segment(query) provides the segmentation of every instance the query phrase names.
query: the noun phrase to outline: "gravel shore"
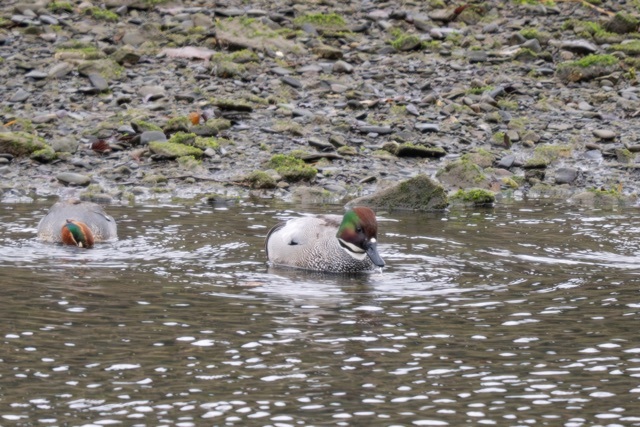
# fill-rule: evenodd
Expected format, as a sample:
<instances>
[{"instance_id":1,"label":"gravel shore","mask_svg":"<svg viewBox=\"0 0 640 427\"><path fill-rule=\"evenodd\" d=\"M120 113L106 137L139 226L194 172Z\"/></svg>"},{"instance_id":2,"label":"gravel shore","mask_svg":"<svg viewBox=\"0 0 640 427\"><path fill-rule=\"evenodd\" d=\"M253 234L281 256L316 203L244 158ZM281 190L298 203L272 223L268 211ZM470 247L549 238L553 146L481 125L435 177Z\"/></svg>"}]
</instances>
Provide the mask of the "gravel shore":
<instances>
[{"instance_id":1,"label":"gravel shore","mask_svg":"<svg viewBox=\"0 0 640 427\"><path fill-rule=\"evenodd\" d=\"M447 193L478 188L493 192L499 200L544 197L576 202L634 205L639 188L638 169L640 99L636 71L640 62L639 6L633 1L603 1L597 7L584 1L491 1L459 4L437 0L392 2L364 1L245 2L239 0L217 1L109 0L101 4L84 1L6 1L0 7L0 99L2 105L0 139L0 193L3 202L28 201L48 196L77 197L104 203L205 198L268 198L319 203L342 203L423 173L442 185Z\"/></svg>"}]
</instances>

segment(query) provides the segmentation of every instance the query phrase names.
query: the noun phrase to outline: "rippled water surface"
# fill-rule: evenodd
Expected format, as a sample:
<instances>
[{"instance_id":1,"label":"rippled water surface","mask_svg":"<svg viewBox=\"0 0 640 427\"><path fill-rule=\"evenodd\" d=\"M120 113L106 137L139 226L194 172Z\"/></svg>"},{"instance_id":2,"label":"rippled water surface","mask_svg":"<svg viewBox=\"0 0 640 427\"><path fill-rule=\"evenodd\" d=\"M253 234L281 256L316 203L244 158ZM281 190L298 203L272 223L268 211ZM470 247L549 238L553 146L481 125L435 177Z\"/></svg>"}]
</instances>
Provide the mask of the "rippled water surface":
<instances>
[{"instance_id":1,"label":"rippled water surface","mask_svg":"<svg viewBox=\"0 0 640 427\"><path fill-rule=\"evenodd\" d=\"M343 277L267 267L262 243L268 228L281 219L321 211L319 207L296 210L291 206L247 204L232 206L192 205L109 207L119 225L119 241L85 250L36 242L34 229L50 204L0 204L0 426L140 425L144 426L241 425L299 426L304 425L477 425L623 426L640 425L640 219L637 209L605 211L529 203L435 214L384 213L379 216L379 249L388 266L383 273ZM342 208L330 205L322 210L339 213Z\"/></svg>"}]
</instances>

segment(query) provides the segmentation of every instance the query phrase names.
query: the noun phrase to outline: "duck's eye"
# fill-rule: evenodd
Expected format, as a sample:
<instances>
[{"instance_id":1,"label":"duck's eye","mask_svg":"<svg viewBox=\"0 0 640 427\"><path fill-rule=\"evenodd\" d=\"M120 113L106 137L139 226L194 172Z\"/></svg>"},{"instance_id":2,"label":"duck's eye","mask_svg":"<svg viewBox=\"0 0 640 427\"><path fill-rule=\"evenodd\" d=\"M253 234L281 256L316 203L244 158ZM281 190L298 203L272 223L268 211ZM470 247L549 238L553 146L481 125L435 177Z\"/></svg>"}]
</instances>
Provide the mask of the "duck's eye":
<instances>
[{"instance_id":1,"label":"duck's eye","mask_svg":"<svg viewBox=\"0 0 640 427\"><path fill-rule=\"evenodd\" d=\"M362 227L356 227L356 231L359 233L363 232L362 231Z\"/></svg>"}]
</instances>

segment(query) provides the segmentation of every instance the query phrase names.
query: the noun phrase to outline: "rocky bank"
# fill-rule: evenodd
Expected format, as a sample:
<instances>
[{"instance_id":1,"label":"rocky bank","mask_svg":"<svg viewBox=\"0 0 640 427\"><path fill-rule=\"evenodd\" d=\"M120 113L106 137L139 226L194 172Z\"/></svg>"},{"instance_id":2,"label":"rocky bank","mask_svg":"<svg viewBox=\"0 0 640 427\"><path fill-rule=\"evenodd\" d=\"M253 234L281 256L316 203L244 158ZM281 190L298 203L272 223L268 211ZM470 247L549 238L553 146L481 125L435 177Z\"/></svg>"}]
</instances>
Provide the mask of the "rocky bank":
<instances>
[{"instance_id":1,"label":"rocky bank","mask_svg":"<svg viewBox=\"0 0 640 427\"><path fill-rule=\"evenodd\" d=\"M377 192L424 174L443 187L444 193L464 200L469 190L483 189L499 200L542 197L588 203L633 204L639 189L637 153L640 149L640 101L636 71L640 62L639 3L635 1L559 1L517 0L473 2L429 1L220 1L108 0L103 3L85 1L7 0L0 5L0 102L2 106L0 138L0 189L2 202L27 201L47 196L78 197L103 203L204 198L275 198L298 202L341 203Z\"/></svg>"}]
</instances>

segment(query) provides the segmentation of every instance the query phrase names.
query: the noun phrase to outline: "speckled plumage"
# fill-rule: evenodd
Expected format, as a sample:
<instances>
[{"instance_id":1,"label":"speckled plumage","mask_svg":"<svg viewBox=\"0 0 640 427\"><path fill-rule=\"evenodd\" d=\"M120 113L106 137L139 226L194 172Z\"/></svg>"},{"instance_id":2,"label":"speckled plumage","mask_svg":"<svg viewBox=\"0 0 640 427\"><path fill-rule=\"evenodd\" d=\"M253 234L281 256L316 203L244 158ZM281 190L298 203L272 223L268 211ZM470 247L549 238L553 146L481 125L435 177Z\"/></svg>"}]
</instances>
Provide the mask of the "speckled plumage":
<instances>
[{"instance_id":1,"label":"speckled plumage","mask_svg":"<svg viewBox=\"0 0 640 427\"><path fill-rule=\"evenodd\" d=\"M266 240L266 250L269 261L273 264L318 271L342 273L373 271L385 264L376 252L377 224L374 212L367 208L357 207L347 212L343 217L336 215L321 215L296 218L278 224L269 231ZM350 246L351 250L346 249Z\"/></svg>"},{"instance_id":2,"label":"speckled plumage","mask_svg":"<svg viewBox=\"0 0 640 427\"><path fill-rule=\"evenodd\" d=\"M113 240L117 239L117 228L115 220L109 215L104 210L101 206L94 203L77 201L62 201L58 202L52 206L47 214L40 220L37 230L37 235L38 239L48 242L62 243L62 228L67 224L67 220L73 220L85 224L90 230L96 242Z\"/></svg>"}]
</instances>

